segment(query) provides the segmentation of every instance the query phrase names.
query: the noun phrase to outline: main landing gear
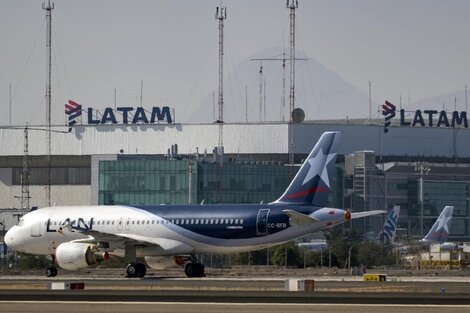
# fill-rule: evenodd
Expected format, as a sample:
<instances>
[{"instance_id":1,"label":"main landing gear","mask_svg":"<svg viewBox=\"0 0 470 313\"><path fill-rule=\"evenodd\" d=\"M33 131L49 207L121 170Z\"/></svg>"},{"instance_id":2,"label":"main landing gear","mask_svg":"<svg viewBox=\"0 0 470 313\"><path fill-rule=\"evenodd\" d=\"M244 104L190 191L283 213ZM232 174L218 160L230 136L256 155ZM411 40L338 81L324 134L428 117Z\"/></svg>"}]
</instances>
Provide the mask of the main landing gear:
<instances>
[{"instance_id":1,"label":"main landing gear","mask_svg":"<svg viewBox=\"0 0 470 313\"><path fill-rule=\"evenodd\" d=\"M47 267L45 272L47 277L53 277L57 276L58 272L56 267L52 265Z\"/></svg>"},{"instance_id":2,"label":"main landing gear","mask_svg":"<svg viewBox=\"0 0 470 313\"><path fill-rule=\"evenodd\" d=\"M187 277L204 277L205 275L205 270L204 265L200 264L202 263L191 262L189 263L187 263L185 267L185 273Z\"/></svg>"},{"instance_id":3,"label":"main landing gear","mask_svg":"<svg viewBox=\"0 0 470 313\"><path fill-rule=\"evenodd\" d=\"M127 275L127 277L132 278L138 277L140 278L145 276L147 270L145 264L141 263L130 263L127 267L126 271Z\"/></svg>"}]
</instances>

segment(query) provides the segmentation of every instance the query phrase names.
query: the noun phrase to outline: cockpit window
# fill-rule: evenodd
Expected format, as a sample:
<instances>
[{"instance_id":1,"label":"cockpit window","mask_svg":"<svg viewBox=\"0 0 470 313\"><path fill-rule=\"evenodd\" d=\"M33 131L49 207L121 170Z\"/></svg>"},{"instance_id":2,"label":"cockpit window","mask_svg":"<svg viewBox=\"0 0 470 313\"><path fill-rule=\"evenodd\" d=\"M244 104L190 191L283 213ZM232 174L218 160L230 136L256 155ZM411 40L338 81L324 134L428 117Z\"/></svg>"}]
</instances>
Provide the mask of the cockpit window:
<instances>
[{"instance_id":1,"label":"cockpit window","mask_svg":"<svg viewBox=\"0 0 470 313\"><path fill-rule=\"evenodd\" d=\"M24 222L24 219L20 219L17 225L18 226L23 226Z\"/></svg>"}]
</instances>

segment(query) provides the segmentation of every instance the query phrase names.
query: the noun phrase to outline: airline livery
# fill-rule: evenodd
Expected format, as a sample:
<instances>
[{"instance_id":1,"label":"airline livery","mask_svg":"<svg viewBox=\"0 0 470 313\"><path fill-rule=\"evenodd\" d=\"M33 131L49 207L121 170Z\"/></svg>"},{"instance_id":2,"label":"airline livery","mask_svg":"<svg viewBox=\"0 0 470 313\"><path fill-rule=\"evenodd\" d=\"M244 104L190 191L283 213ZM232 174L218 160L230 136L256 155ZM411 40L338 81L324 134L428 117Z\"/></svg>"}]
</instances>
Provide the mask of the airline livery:
<instances>
[{"instance_id":1,"label":"airline livery","mask_svg":"<svg viewBox=\"0 0 470 313\"><path fill-rule=\"evenodd\" d=\"M438 218L428 233L421 241L427 243L441 243L441 244L445 243L448 237L450 229L450 221L451 223L454 207L452 206L445 206Z\"/></svg>"},{"instance_id":2,"label":"airline livery","mask_svg":"<svg viewBox=\"0 0 470 313\"><path fill-rule=\"evenodd\" d=\"M196 254L203 253L223 254L252 251L277 245L311 233L338 225L351 219L386 213L378 210L353 213L340 209L326 207L332 173L334 169L337 149L340 137L340 132L326 132L321 137L284 193L277 201L267 204L164 205L149 207L116 205L116 206L51 207L35 210L23 216L17 225L11 228L5 236L6 244L17 251L38 255L51 255L53 263L46 269L46 276L57 276L57 266L66 269L77 269L95 265L108 259L110 254L126 258L130 262L126 271L128 277L143 277L146 273L146 265L138 261L143 256L148 267L161 269L177 265L184 267L187 277L204 277L204 266L196 259Z\"/></svg>"},{"instance_id":3,"label":"airline livery","mask_svg":"<svg viewBox=\"0 0 470 313\"><path fill-rule=\"evenodd\" d=\"M384 224L382 230L375 239L374 241L377 242L382 242L382 241L387 244L394 244L395 240L398 223L399 214L400 210L400 206L396 205L390 210L390 211Z\"/></svg>"}]
</instances>

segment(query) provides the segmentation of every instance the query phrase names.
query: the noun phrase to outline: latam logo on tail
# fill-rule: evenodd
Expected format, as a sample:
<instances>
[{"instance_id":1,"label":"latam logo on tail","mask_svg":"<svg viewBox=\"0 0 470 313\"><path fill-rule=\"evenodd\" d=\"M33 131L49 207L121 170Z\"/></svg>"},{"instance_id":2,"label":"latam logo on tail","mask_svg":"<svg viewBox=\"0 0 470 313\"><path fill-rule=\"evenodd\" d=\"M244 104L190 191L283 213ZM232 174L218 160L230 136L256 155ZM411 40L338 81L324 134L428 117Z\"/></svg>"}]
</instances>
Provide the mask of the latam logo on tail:
<instances>
[{"instance_id":1,"label":"latam logo on tail","mask_svg":"<svg viewBox=\"0 0 470 313\"><path fill-rule=\"evenodd\" d=\"M463 111L455 111L451 112L432 110L423 110L419 109L413 112L407 111L400 109L400 126L410 126L414 127L418 126L423 127L453 127L463 126L464 128L468 128L467 112ZM388 128L391 124L391 120L395 117L396 106L386 100L382 107L382 114L385 118L384 123L384 132L388 133ZM413 118L407 120L406 114L410 112Z\"/></svg>"},{"instance_id":2,"label":"latam logo on tail","mask_svg":"<svg viewBox=\"0 0 470 313\"><path fill-rule=\"evenodd\" d=\"M115 109L108 107L102 111L96 110L90 107L86 108L87 115L86 124L90 125L109 124L153 124L163 122L170 124L172 124L174 119L172 117L172 110L166 106L161 107L154 107L150 110L147 110L142 107L118 107ZM83 113L82 105L70 100L65 105L65 112L68 117L68 127L77 124L79 118L83 124L82 111Z\"/></svg>"}]
</instances>

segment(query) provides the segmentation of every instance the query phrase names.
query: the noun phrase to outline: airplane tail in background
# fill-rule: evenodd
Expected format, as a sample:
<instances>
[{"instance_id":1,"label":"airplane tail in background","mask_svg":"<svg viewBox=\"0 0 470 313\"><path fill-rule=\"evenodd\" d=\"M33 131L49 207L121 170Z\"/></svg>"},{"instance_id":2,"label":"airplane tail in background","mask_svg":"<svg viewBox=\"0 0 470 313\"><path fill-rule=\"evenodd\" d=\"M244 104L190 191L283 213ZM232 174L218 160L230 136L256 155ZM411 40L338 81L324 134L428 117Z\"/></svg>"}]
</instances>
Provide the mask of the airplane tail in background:
<instances>
[{"instance_id":1,"label":"airplane tail in background","mask_svg":"<svg viewBox=\"0 0 470 313\"><path fill-rule=\"evenodd\" d=\"M426 242L438 242L442 243L446 241L448 237L450 226L451 221L454 208L453 206L446 206L442 211L438 218L428 233L422 240Z\"/></svg>"},{"instance_id":2,"label":"airplane tail in background","mask_svg":"<svg viewBox=\"0 0 470 313\"><path fill-rule=\"evenodd\" d=\"M297 204L310 205L321 207L327 206L328 196L330 189L331 180L335 167L336 154L338 146L339 140L341 136L340 132L324 132L296 175L285 192L275 203Z\"/></svg>"},{"instance_id":3,"label":"airplane tail in background","mask_svg":"<svg viewBox=\"0 0 470 313\"><path fill-rule=\"evenodd\" d=\"M383 239L385 243L394 243L398 224L399 213L400 211L400 206L396 205L390 211L388 215L382 230L379 234L377 239L379 240Z\"/></svg>"}]
</instances>

